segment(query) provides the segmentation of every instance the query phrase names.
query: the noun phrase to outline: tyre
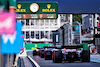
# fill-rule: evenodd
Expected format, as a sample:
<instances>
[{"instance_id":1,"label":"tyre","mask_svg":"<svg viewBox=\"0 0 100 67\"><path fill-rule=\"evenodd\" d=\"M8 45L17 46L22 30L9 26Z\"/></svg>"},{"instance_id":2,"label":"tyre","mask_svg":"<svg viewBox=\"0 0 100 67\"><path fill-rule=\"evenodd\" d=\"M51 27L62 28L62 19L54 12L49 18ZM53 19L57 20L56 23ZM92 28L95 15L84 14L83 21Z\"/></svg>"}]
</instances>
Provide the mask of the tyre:
<instances>
[{"instance_id":1,"label":"tyre","mask_svg":"<svg viewBox=\"0 0 100 67\"><path fill-rule=\"evenodd\" d=\"M37 52L35 51L33 51L33 56L37 55Z\"/></svg>"},{"instance_id":2,"label":"tyre","mask_svg":"<svg viewBox=\"0 0 100 67\"><path fill-rule=\"evenodd\" d=\"M90 62L90 51L88 50L83 50L81 56L82 62Z\"/></svg>"},{"instance_id":3,"label":"tyre","mask_svg":"<svg viewBox=\"0 0 100 67\"><path fill-rule=\"evenodd\" d=\"M54 63L54 50L52 53L52 60Z\"/></svg>"},{"instance_id":4,"label":"tyre","mask_svg":"<svg viewBox=\"0 0 100 67\"><path fill-rule=\"evenodd\" d=\"M38 52L38 53L40 57L40 49Z\"/></svg>"},{"instance_id":5,"label":"tyre","mask_svg":"<svg viewBox=\"0 0 100 67\"><path fill-rule=\"evenodd\" d=\"M62 51L60 50L56 51L54 51L53 54L53 62L56 63L62 63Z\"/></svg>"},{"instance_id":6,"label":"tyre","mask_svg":"<svg viewBox=\"0 0 100 67\"><path fill-rule=\"evenodd\" d=\"M44 58L45 56L45 60L51 60L52 58L52 51L45 51Z\"/></svg>"},{"instance_id":7,"label":"tyre","mask_svg":"<svg viewBox=\"0 0 100 67\"><path fill-rule=\"evenodd\" d=\"M43 49L40 54L40 57L43 58L44 58L44 55L45 53Z\"/></svg>"}]
</instances>

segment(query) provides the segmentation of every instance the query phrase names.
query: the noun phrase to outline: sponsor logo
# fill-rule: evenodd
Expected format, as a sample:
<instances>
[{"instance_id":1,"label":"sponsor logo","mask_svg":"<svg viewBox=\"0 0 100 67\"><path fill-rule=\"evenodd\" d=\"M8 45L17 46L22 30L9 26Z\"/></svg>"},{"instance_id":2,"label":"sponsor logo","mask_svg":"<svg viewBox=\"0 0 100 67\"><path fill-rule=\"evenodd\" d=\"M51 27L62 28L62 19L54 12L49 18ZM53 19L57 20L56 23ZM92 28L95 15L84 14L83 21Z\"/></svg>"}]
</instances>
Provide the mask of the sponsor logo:
<instances>
[{"instance_id":1,"label":"sponsor logo","mask_svg":"<svg viewBox=\"0 0 100 67\"><path fill-rule=\"evenodd\" d=\"M14 42L16 38L16 31L13 35L7 34L8 35L4 34L2 36L3 40L5 44L9 41L7 40L10 40L10 43L13 44L14 44Z\"/></svg>"},{"instance_id":2,"label":"sponsor logo","mask_svg":"<svg viewBox=\"0 0 100 67\"><path fill-rule=\"evenodd\" d=\"M18 4L17 7L19 9L16 9L16 12L26 12L26 9L21 9L22 5L20 4Z\"/></svg>"},{"instance_id":3,"label":"sponsor logo","mask_svg":"<svg viewBox=\"0 0 100 67\"><path fill-rule=\"evenodd\" d=\"M1 22L0 23L0 28L5 28L9 29L12 25L12 17L8 17L8 18Z\"/></svg>"},{"instance_id":4,"label":"sponsor logo","mask_svg":"<svg viewBox=\"0 0 100 67\"><path fill-rule=\"evenodd\" d=\"M24 37L23 39L23 34L21 33L22 31L21 30L22 26L21 22L20 22L16 23L17 28L16 26L16 32L15 30L13 34L2 34L1 39L1 44L2 48L1 49L1 53L8 53L6 54L13 53L11 54L15 53L19 53L22 49L19 47L23 47Z\"/></svg>"},{"instance_id":5,"label":"sponsor logo","mask_svg":"<svg viewBox=\"0 0 100 67\"><path fill-rule=\"evenodd\" d=\"M56 12L55 9L51 9L50 10L51 6L50 4L47 4L47 9L42 9L42 12Z\"/></svg>"},{"instance_id":6,"label":"sponsor logo","mask_svg":"<svg viewBox=\"0 0 100 67\"><path fill-rule=\"evenodd\" d=\"M0 35L4 34L2 33L9 34L13 34L15 30L15 12L14 14L12 13L0 13Z\"/></svg>"}]
</instances>

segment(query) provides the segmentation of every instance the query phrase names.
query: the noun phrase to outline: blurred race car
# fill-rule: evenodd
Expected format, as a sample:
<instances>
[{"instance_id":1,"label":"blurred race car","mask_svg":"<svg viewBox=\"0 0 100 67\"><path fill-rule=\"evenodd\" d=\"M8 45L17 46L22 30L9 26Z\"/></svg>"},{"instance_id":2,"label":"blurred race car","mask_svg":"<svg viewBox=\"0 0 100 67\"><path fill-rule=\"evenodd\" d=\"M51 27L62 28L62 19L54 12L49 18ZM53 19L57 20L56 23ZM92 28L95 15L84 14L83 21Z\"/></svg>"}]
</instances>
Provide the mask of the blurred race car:
<instances>
[{"instance_id":1,"label":"blurred race car","mask_svg":"<svg viewBox=\"0 0 100 67\"><path fill-rule=\"evenodd\" d=\"M45 51L44 50L46 49L42 48L39 50L39 56L42 58L44 58Z\"/></svg>"},{"instance_id":2,"label":"blurred race car","mask_svg":"<svg viewBox=\"0 0 100 67\"><path fill-rule=\"evenodd\" d=\"M50 47L43 47L45 48L44 52L45 52L44 56L45 60L52 60L52 50L56 48L57 47L52 47L48 46Z\"/></svg>"},{"instance_id":3,"label":"blurred race car","mask_svg":"<svg viewBox=\"0 0 100 67\"><path fill-rule=\"evenodd\" d=\"M52 59L54 63L60 62L61 63L63 61L67 61L71 62L76 61L86 62L90 62L90 51L88 50L82 50L83 46L77 45L79 46L63 46L60 48L54 49L52 52Z\"/></svg>"},{"instance_id":4,"label":"blurred race car","mask_svg":"<svg viewBox=\"0 0 100 67\"><path fill-rule=\"evenodd\" d=\"M53 59L52 58L52 51L55 47L46 46L40 49L39 50L39 55L41 58L45 58L45 60Z\"/></svg>"},{"instance_id":5,"label":"blurred race car","mask_svg":"<svg viewBox=\"0 0 100 67\"><path fill-rule=\"evenodd\" d=\"M37 55L37 50L33 50L33 56Z\"/></svg>"},{"instance_id":6,"label":"blurred race car","mask_svg":"<svg viewBox=\"0 0 100 67\"><path fill-rule=\"evenodd\" d=\"M33 56L38 55L39 55L40 51L39 53L40 49L41 49L43 48L38 48L35 50L33 50Z\"/></svg>"}]
</instances>

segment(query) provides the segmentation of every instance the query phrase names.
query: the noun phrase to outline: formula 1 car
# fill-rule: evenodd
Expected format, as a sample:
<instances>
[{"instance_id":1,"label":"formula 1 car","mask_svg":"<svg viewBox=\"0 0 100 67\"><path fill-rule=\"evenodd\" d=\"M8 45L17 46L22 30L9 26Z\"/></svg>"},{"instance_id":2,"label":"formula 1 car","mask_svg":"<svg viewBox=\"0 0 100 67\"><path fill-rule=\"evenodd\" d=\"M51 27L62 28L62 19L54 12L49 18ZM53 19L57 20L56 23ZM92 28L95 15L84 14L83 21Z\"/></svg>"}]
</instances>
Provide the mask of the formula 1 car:
<instances>
[{"instance_id":1,"label":"formula 1 car","mask_svg":"<svg viewBox=\"0 0 100 67\"><path fill-rule=\"evenodd\" d=\"M62 63L62 61L67 61L71 62L76 61L86 62L90 62L90 51L88 50L82 50L83 46L81 45L77 45L79 46L63 46L60 48L54 49L52 53L52 61L55 63Z\"/></svg>"},{"instance_id":2,"label":"formula 1 car","mask_svg":"<svg viewBox=\"0 0 100 67\"><path fill-rule=\"evenodd\" d=\"M45 54L44 50L46 49L42 48L39 50L39 56L42 58L44 58L44 54Z\"/></svg>"},{"instance_id":3,"label":"formula 1 car","mask_svg":"<svg viewBox=\"0 0 100 67\"><path fill-rule=\"evenodd\" d=\"M50 47L46 46L40 49L39 50L39 55L41 58L45 58L45 60L49 60L52 59L52 49L56 48L55 47L51 47L49 46Z\"/></svg>"},{"instance_id":4,"label":"formula 1 car","mask_svg":"<svg viewBox=\"0 0 100 67\"><path fill-rule=\"evenodd\" d=\"M33 50L33 56L38 55L40 55L40 50L43 48L38 48L35 50Z\"/></svg>"},{"instance_id":5,"label":"formula 1 car","mask_svg":"<svg viewBox=\"0 0 100 67\"><path fill-rule=\"evenodd\" d=\"M52 60L52 50L56 48L57 47L43 47L45 48L44 52L45 52L44 56L45 60Z\"/></svg>"},{"instance_id":6,"label":"formula 1 car","mask_svg":"<svg viewBox=\"0 0 100 67\"><path fill-rule=\"evenodd\" d=\"M33 56L38 55L42 58L44 58L44 48L38 48L35 50L33 50Z\"/></svg>"},{"instance_id":7,"label":"formula 1 car","mask_svg":"<svg viewBox=\"0 0 100 67\"><path fill-rule=\"evenodd\" d=\"M35 50L33 50L33 56L37 55L37 51Z\"/></svg>"}]
</instances>

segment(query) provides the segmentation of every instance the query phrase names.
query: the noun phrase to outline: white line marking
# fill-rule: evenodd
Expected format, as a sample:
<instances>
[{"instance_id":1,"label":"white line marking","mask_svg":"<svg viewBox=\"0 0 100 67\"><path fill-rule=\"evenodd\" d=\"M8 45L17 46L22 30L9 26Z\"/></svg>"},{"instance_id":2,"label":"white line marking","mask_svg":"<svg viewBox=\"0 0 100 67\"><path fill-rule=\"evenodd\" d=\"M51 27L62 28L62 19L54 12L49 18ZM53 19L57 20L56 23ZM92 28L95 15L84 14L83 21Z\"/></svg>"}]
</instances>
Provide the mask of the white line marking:
<instances>
[{"instance_id":1,"label":"white line marking","mask_svg":"<svg viewBox=\"0 0 100 67\"><path fill-rule=\"evenodd\" d=\"M34 63L36 67L40 67L37 62L33 60L30 56L27 57Z\"/></svg>"}]
</instances>

